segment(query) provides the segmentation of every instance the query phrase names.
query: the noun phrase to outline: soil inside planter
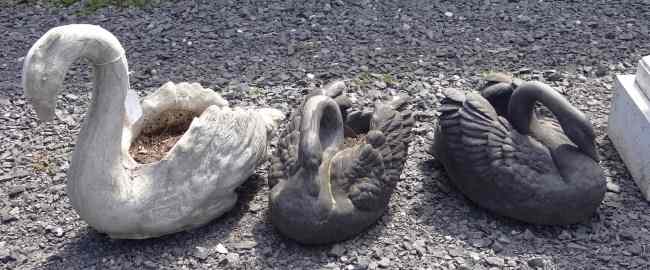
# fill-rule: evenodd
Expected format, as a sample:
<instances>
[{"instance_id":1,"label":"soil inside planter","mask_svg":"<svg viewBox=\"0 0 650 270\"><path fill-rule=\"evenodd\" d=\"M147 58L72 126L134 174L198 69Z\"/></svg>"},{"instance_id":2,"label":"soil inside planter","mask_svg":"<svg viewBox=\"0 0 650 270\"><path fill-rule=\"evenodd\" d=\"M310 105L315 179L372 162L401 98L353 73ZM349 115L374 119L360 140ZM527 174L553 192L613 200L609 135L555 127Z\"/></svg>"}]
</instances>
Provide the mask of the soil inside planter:
<instances>
[{"instance_id":1,"label":"soil inside planter","mask_svg":"<svg viewBox=\"0 0 650 270\"><path fill-rule=\"evenodd\" d=\"M129 149L129 153L134 160L142 164L153 163L161 160L167 153L177 142L188 129L193 119L197 115L188 111L168 111L163 113L151 123L146 123L138 137L134 140Z\"/></svg>"},{"instance_id":2,"label":"soil inside planter","mask_svg":"<svg viewBox=\"0 0 650 270\"><path fill-rule=\"evenodd\" d=\"M343 146L344 148L348 148L363 144L364 142L365 144L365 136L364 134L360 134L360 135L349 137L345 137L344 140Z\"/></svg>"},{"instance_id":3,"label":"soil inside planter","mask_svg":"<svg viewBox=\"0 0 650 270\"><path fill-rule=\"evenodd\" d=\"M355 133L352 129L345 125L344 130L344 137L343 148L348 148L363 144L365 141L366 134L364 133L359 134Z\"/></svg>"}]
</instances>

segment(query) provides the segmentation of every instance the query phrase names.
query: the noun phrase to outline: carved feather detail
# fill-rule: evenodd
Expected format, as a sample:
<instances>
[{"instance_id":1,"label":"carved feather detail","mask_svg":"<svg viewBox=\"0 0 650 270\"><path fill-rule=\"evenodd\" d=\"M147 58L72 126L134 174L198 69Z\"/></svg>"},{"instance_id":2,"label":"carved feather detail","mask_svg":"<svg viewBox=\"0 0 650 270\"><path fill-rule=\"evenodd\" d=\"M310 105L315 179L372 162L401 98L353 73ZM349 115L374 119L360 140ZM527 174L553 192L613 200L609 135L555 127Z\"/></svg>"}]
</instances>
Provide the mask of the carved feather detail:
<instances>
[{"instance_id":1,"label":"carved feather detail","mask_svg":"<svg viewBox=\"0 0 650 270\"><path fill-rule=\"evenodd\" d=\"M499 214L535 224L569 224L583 221L591 216L602 200L605 190L604 176L598 162L594 131L587 117L551 87L539 82L526 82L506 76L492 76L479 92L464 93L453 89L446 89L438 110L440 114L433 147L434 156L442 162L452 183L469 198L481 206Z\"/></svg>"},{"instance_id":2,"label":"carved feather detail","mask_svg":"<svg viewBox=\"0 0 650 270\"><path fill-rule=\"evenodd\" d=\"M529 138L516 132L504 118L498 116L496 112L486 99L475 93L467 93L464 99L458 97L459 93L453 93L442 100L443 108L439 123L448 144L448 152L452 160L465 166L466 170L471 170L473 175L481 175L486 184L499 186L506 190L512 186L524 187L529 184L520 185L516 182L533 183L540 180L544 174L556 171L552 158L549 153L536 146ZM531 198L522 196L520 200L526 200ZM532 189L529 194L533 194Z\"/></svg>"},{"instance_id":3,"label":"carved feather detail","mask_svg":"<svg viewBox=\"0 0 650 270\"><path fill-rule=\"evenodd\" d=\"M357 208L367 210L383 208L400 176L406 158L408 145L411 138L411 130L414 123L411 111L397 111L402 102L392 104L376 104L370 125L371 129L366 138L366 144L360 147L358 160L347 170L353 175L362 180L350 186L349 191L349 197ZM365 177L358 172L366 172Z\"/></svg>"},{"instance_id":4,"label":"carved feather detail","mask_svg":"<svg viewBox=\"0 0 650 270\"><path fill-rule=\"evenodd\" d=\"M272 155L271 162L270 174L268 178L270 188L274 187L279 181L286 181L289 175L295 174L298 168L297 160L298 154L298 147L300 136L300 131L299 127L302 113L294 113L285 128L280 134L279 141L277 146L276 155Z\"/></svg>"},{"instance_id":5,"label":"carved feather detail","mask_svg":"<svg viewBox=\"0 0 650 270\"><path fill-rule=\"evenodd\" d=\"M280 137L276 153L272 160L271 173L269 177L271 214L274 225L284 234L303 243L327 243L348 238L358 233L374 222L384 213L405 163L413 120L412 113L404 109L406 100L399 98L390 102L376 104L374 110L358 110L351 107L352 103L342 92L344 84L338 82L311 92L286 126ZM312 161L299 160L303 156L316 156Z\"/></svg>"}]
</instances>

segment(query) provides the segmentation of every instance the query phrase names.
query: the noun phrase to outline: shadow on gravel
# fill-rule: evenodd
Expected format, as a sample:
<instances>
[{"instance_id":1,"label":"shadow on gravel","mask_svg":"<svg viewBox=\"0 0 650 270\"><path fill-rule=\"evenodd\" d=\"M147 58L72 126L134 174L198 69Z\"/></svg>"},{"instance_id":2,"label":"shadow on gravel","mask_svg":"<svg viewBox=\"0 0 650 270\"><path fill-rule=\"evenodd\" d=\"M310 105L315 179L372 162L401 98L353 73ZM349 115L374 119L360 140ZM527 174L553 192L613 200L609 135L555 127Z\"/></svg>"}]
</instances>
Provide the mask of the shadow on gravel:
<instances>
[{"instance_id":1,"label":"shadow on gravel","mask_svg":"<svg viewBox=\"0 0 650 270\"><path fill-rule=\"evenodd\" d=\"M238 199L237 203L229 212L205 225L190 231L181 232L157 238L142 240L126 240L112 239L88 227L84 228L76 238L67 243L59 253L48 258L47 262L35 269L94 269L99 265L105 265L112 260L117 260L121 256L129 256L134 268L152 268L147 266L147 261L156 262L162 262L161 258L174 261L178 258L192 255L198 246L210 248L225 241L243 216L249 209L249 203L264 184L265 179L258 174L254 174L241 186L237 189ZM164 250L164 252L155 253L158 250ZM161 268L156 264L153 268Z\"/></svg>"},{"instance_id":2,"label":"shadow on gravel","mask_svg":"<svg viewBox=\"0 0 650 270\"><path fill-rule=\"evenodd\" d=\"M425 207L417 216L430 216L421 221L426 225L431 227L436 233L459 240L462 244L462 250L452 248L447 251L454 256L466 256L470 252L481 253L491 249L497 255L507 257L519 257L523 254L529 257L544 257L557 265L558 261L567 256L589 254L589 242L606 243L612 237L611 232L607 232L608 223L612 220L622 219L625 213L617 212L613 213L608 207L607 197L597 212L589 220L576 224L560 226L549 226L529 224L495 214L483 209L467 198L451 184L442 164L437 159L433 158L419 163L420 169L424 175L427 199L434 202L432 207Z\"/></svg>"},{"instance_id":3,"label":"shadow on gravel","mask_svg":"<svg viewBox=\"0 0 650 270\"><path fill-rule=\"evenodd\" d=\"M387 224L391 223L394 215L392 208L389 207L379 220L354 237L340 242L321 245L304 245L282 235L276 230L272 224L268 207L264 212L264 216L255 226L253 230L253 235L260 246L255 250L254 255L257 265L264 265L273 269L329 269L329 264L337 261L338 257L344 254L335 255L330 253L334 246L340 246L343 253L347 255L349 259L353 258L352 254L358 254L362 255L370 252L370 246L377 242L379 237L383 234Z\"/></svg>"}]
</instances>

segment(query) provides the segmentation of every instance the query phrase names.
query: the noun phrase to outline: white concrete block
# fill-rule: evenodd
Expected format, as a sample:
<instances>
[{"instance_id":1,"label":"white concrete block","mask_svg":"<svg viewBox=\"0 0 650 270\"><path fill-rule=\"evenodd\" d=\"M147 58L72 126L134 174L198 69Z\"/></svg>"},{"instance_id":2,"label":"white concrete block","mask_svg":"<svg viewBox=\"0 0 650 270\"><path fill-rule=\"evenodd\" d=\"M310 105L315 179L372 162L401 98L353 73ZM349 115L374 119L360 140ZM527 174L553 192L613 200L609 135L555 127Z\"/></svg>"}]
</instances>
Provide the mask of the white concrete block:
<instances>
[{"instance_id":1,"label":"white concrete block","mask_svg":"<svg viewBox=\"0 0 650 270\"><path fill-rule=\"evenodd\" d=\"M639 65L637 69L636 77L636 81L639 86L639 87L645 94L645 96L650 98L650 55L644 57L639 61Z\"/></svg>"},{"instance_id":2,"label":"white concrete block","mask_svg":"<svg viewBox=\"0 0 650 270\"><path fill-rule=\"evenodd\" d=\"M608 134L610 138L633 178L646 200L650 201L650 100L645 93L650 93L650 74L647 73L649 65L642 64L650 64L650 57L646 57L641 62L637 75L617 75L615 82L615 91L612 102L608 123ZM642 84L646 89L640 88Z\"/></svg>"}]
</instances>

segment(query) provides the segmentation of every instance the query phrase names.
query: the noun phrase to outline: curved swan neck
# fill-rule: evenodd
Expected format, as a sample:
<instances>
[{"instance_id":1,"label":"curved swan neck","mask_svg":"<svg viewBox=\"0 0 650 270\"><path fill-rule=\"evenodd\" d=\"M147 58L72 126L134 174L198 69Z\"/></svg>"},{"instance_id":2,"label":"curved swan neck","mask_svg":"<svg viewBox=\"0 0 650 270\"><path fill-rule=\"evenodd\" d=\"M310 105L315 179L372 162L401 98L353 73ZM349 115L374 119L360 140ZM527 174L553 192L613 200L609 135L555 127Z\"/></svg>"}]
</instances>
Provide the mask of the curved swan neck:
<instances>
[{"instance_id":1,"label":"curved swan neck","mask_svg":"<svg viewBox=\"0 0 650 270\"><path fill-rule=\"evenodd\" d=\"M121 144L123 127L125 120L125 107L124 103L126 96L126 89L128 89L128 71L126 60L123 59L115 63L101 66L94 65L93 100L91 106L89 107L87 119L79 135L76 147L81 150L79 154L89 156L82 159L96 159L96 152L100 152L105 151L104 162L109 162L110 159L110 164L117 163L121 157ZM109 163L104 163L105 167Z\"/></svg>"},{"instance_id":2,"label":"curved swan neck","mask_svg":"<svg viewBox=\"0 0 650 270\"><path fill-rule=\"evenodd\" d=\"M61 89L65 74L71 65L79 58L86 58L96 67L105 67L113 63L123 64L127 63L118 63L124 58L124 50L117 39L109 32L97 26L79 24L53 28L45 34L31 47L24 61L22 81L25 94L31 101L40 119L45 121L53 119L56 98Z\"/></svg>"},{"instance_id":3,"label":"curved swan neck","mask_svg":"<svg viewBox=\"0 0 650 270\"><path fill-rule=\"evenodd\" d=\"M343 123L342 116L337 104L332 98L322 95L318 95L309 98L305 103L302 109L302 115L300 127L300 139L298 153L298 161L301 166L300 175L295 178L299 181L305 181L303 184L309 194L313 196L319 196L325 206L332 196L331 189L324 193L320 192L322 187L330 186L329 165L329 161L343 141Z\"/></svg>"},{"instance_id":4,"label":"curved swan neck","mask_svg":"<svg viewBox=\"0 0 650 270\"><path fill-rule=\"evenodd\" d=\"M303 108L301 123L301 135L299 149L299 158L303 166L319 166L326 151L343 140L343 122L341 113L335 101L329 97L322 95L318 95L308 99Z\"/></svg>"},{"instance_id":5,"label":"curved swan neck","mask_svg":"<svg viewBox=\"0 0 650 270\"><path fill-rule=\"evenodd\" d=\"M73 204L79 206L81 202L95 201L83 199L95 196L102 192L118 192L123 185L115 181L124 173L120 165L122 131L125 114L124 102L129 83L128 78L128 67L122 47L114 36L107 31L97 26L87 25L70 25L55 28L49 31L34 44L26 57L23 69L23 82L24 90L41 120L50 120L53 116L57 96L61 89L65 74L70 66L79 58L87 58L94 66L94 81L93 100L77 140L69 172L68 193ZM103 196L96 198L109 199ZM93 181L91 185L86 181Z\"/></svg>"},{"instance_id":6,"label":"curved swan neck","mask_svg":"<svg viewBox=\"0 0 650 270\"><path fill-rule=\"evenodd\" d=\"M536 118L534 113L535 103L540 102L548 108L555 116L561 124L563 126L574 120L584 118L581 112L574 107L559 93L547 85L539 82L524 82L513 93L508 106L508 111L509 119L514 128L520 133L526 135L531 133L531 129L535 128L536 122Z\"/></svg>"}]
</instances>

